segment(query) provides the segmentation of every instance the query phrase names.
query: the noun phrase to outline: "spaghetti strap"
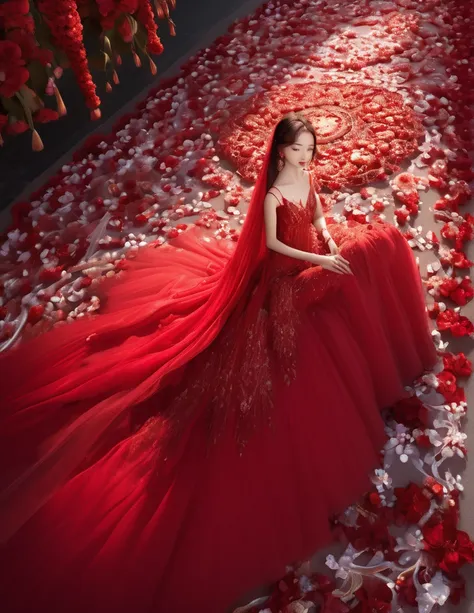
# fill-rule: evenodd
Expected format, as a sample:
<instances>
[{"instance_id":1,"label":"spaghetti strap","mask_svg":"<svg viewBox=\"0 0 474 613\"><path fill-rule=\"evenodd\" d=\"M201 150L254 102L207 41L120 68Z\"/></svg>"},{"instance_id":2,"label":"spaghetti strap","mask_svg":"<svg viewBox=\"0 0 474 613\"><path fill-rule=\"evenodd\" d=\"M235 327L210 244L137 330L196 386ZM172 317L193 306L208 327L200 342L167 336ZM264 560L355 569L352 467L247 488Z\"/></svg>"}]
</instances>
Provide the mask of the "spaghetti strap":
<instances>
[{"instance_id":1,"label":"spaghetti strap","mask_svg":"<svg viewBox=\"0 0 474 613\"><path fill-rule=\"evenodd\" d=\"M272 186L268 191L268 193L271 193L271 190L276 189L279 193L281 197L281 202L280 199L275 195L277 194L273 194L278 201L280 205L283 205L283 200L285 199L278 187L274 186Z\"/></svg>"}]
</instances>

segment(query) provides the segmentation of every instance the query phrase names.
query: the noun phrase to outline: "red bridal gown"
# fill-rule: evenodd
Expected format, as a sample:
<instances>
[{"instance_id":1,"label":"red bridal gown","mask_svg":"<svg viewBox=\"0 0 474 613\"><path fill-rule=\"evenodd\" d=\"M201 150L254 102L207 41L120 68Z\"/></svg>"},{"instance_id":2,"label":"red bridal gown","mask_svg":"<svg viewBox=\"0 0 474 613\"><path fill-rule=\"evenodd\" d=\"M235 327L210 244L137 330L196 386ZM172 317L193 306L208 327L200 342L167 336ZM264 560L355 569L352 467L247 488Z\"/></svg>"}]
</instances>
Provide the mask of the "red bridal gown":
<instances>
[{"instance_id":1,"label":"red bridal gown","mask_svg":"<svg viewBox=\"0 0 474 613\"><path fill-rule=\"evenodd\" d=\"M399 231L386 223L362 224L330 224L331 233L355 275L339 275L269 251L257 276L206 349L174 372L159 389L101 435L68 478L1 546L0 606L4 612L93 613L224 613L247 591L278 579L290 563L303 560L331 540L329 519L367 491L370 471L377 466L385 428L379 412L404 395L404 386L435 364L436 357L427 322L419 274L410 249ZM233 247L193 230L182 234L175 247L144 248L109 291L103 315L51 331L8 353L0 364L9 380L1 421L3 470L30 464L40 446L84 416L105 390L124 391L129 380L129 354L175 326L179 313L173 313L157 327L151 316L159 309L164 286L175 283L185 304L187 289L208 283L226 267ZM316 202L312 193L304 207L284 200L277 210L279 239L295 249L325 253L312 223ZM202 308L198 298L182 311ZM173 270L162 263L172 256ZM46 469L39 479L53 476ZM40 386L44 396L35 400ZM48 368L39 370L40 359Z\"/></svg>"}]
</instances>

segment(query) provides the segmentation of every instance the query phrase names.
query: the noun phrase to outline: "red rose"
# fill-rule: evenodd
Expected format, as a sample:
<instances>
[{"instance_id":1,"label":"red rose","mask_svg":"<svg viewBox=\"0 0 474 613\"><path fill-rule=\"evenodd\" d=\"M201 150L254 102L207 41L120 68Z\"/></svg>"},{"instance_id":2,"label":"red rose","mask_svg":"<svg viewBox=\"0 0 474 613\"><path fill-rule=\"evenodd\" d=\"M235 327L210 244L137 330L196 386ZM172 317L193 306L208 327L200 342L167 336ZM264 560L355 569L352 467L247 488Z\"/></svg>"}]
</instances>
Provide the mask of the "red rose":
<instances>
[{"instance_id":1,"label":"red rose","mask_svg":"<svg viewBox=\"0 0 474 613\"><path fill-rule=\"evenodd\" d=\"M428 422L428 412L426 408L417 396L413 396L403 399L394 404L392 408L392 413L394 420L410 428L422 428L426 426Z\"/></svg>"},{"instance_id":2,"label":"red rose","mask_svg":"<svg viewBox=\"0 0 474 613\"><path fill-rule=\"evenodd\" d=\"M424 434L417 436L416 439L416 443L419 447L424 448L426 449L431 447L432 445L428 435Z\"/></svg>"},{"instance_id":3,"label":"red rose","mask_svg":"<svg viewBox=\"0 0 474 613\"><path fill-rule=\"evenodd\" d=\"M447 309L443 312L440 312L436 319L437 326L440 331L450 330L453 336L458 337L471 335L474 331L474 327L471 321L466 317L461 315L451 309Z\"/></svg>"},{"instance_id":4,"label":"red rose","mask_svg":"<svg viewBox=\"0 0 474 613\"><path fill-rule=\"evenodd\" d=\"M467 289L462 283L457 286L457 288L450 293L449 298L459 306L465 306L472 298L474 294L472 287L468 286Z\"/></svg>"},{"instance_id":5,"label":"red rose","mask_svg":"<svg viewBox=\"0 0 474 613\"><path fill-rule=\"evenodd\" d=\"M397 191L395 194L396 198L405 205L408 210L410 214L417 214L418 212L419 195L417 191L404 192Z\"/></svg>"},{"instance_id":6,"label":"red rose","mask_svg":"<svg viewBox=\"0 0 474 613\"><path fill-rule=\"evenodd\" d=\"M359 525L356 527L350 527L344 526L343 529L345 534L348 539L358 551L366 548L372 551L393 551L396 541L389 531L387 519L378 517L374 520L363 517L359 517Z\"/></svg>"},{"instance_id":7,"label":"red rose","mask_svg":"<svg viewBox=\"0 0 474 613\"><path fill-rule=\"evenodd\" d=\"M456 392L457 383L455 375L449 371L444 370L437 375L438 387L439 392L446 397Z\"/></svg>"},{"instance_id":8,"label":"red rose","mask_svg":"<svg viewBox=\"0 0 474 613\"><path fill-rule=\"evenodd\" d=\"M403 207L394 211L394 214L399 225L404 225L410 217L410 212L405 208L407 207Z\"/></svg>"},{"instance_id":9,"label":"red rose","mask_svg":"<svg viewBox=\"0 0 474 613\"><path fill-rule=\"evenodd\" d=\"M396 500L394 511L397 523L417 524L422 517L427 513L430 508L430 500L420 486L411 482L408 486L394 489Z\"/></svg>"},{"instance_id":10,"label":"red rose","mask_svg":"<svg viewBox=\"0 0 474 613\"><path fill-rule=\"evenodd\" d=\"M470 376L472 373L472 362L466 357L464 353L461 352L457 354L448 353L443 355L443 359L444 369L452 372L458 376Z\"/></svg>"},{"instance_id":11,"label":"red rose","mask_svg":"<svg viewBox=\"0 0 474 613\"><path fill-rule=\"evenodd\" d=\"M453 250L452 253L452 263L454 267L459 268L470 268L473 264L474 263L467 259L466 255L462 252Z\"/></svg>"},{"instance_id":12,"label":"red rose","mask_svg":"<svg viewBox=\"0 0 474 613\"><path fill-rule=\"evenodd\" d=\"M458 288L458 284L456 279L451 277L446 277L439 286L439 293L444 297L449 297L452 292Z\"/></svg>"},{"instance_id":13,"label":"red rose","mask_svg":"<svg viewBox=\"0 0 474 613\"><path fill-rule=\"evenodd\" d=\"M457 606L466 596L465 585L465 580L463 576L459 574L458 576L451 578L450 583L450 589L449 602Z\"/></svg>"},{"instance_id":14,"label":"red rose","mask_svg":"<svg viewBox=\"0 0 474 613\"><path fill-rule=\"evenodd\" d=\"M437 563L440 569L450 575L457 575L458 570L466 563L472 563L474 560L474 544L470 539L466 532L458 530L454 519L449 515L442 518L434 518L426 523L422 529L425 544L425 548L433 557Z\"/></svg>"},{"instance_id":15,"label":"red rose","mask_svg":"<svg viewBox=\"0 0 474 613\"><path fill-rule=\"evenodd\" d=\"M472 334L474 330L472 322L468 318L464 316L460 316L458 321L451 326L451 333L456 337L468 336Z\"/></svg>"},{"instance_id":16,"label":"red rose","mask_svg":"<svg viewBox=\"0 0 474 613\"><path fill-rule=\"evenodd\" d=\"M413 578L410 576L400 581L397 581L398 595L402 603L406 603L408 606L417 607L417 591L413 581Z\"/></svg>"},{"instance_id":17,"label":"red rose","mask_svg":"<svg viewBox=\"0 0 474 613\"><path fill-rule=\"evenodd\" d=\"M358 613L389 613L392 609L392 600L393 596L391 591L385 583L378 582L369 587L363 587L356 591L355 595L359 602L355 607L351 608L351 612Z\"/></svg>"},{"instance_id":18,"label":"red rose","mask_svg":"<svg viewBox=\"0 0 474 613\"><path fill-rule=\"evenodd\" d=\"M128 20L125 16L118 27L118 31L125 43L126 42L131 42L133 38L133 34L130 23L129 18Z\"/></svg>"},{"instance_id":19,"label":"red rose","mask_svg":"<svg viewBox=\"0 0 474 613\"><path fill-rule=\"evenodd\" d=\"M380 505L381 501L380 495L376 492L371 492L369 495L369 500L372 505L376 507L377 507Z\"/></svg>"}]
</instances>

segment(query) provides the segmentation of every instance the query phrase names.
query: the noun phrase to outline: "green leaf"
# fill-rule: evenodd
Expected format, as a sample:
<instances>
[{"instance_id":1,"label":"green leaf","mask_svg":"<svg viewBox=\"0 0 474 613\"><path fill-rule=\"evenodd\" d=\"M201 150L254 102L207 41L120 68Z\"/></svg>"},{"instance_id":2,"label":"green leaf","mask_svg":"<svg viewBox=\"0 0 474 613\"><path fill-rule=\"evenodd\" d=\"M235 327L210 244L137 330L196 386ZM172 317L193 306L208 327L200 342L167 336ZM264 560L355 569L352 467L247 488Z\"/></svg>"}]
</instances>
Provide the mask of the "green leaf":
<instances>
[{"instance_id":1,"label":"green leaf","mask_svg":"<svg viewBox=\"0 0 474 613\"><path fill-rule=\"evenodd\" d=\"M33 113L37 112L41 108L45 105L43 103L35 91L27 86L24 86L20 89L21 99L26 107Z\"/></svg>"},{"instance_id":2,"label":"green leaf","mask_svg":"<svg viewBox=\"0 0 474 613\"><path fill-rule=\"evenodd\" d=\"M106 70L108 64L111 63L111 59L109 55L102 51L97 54L89 54L88 59L89 66L93 69L104 71Z\"/></svg>"},{"instance_id":3,"label":"green leaf","mask_svg":"<svg viewBox=\"0 0 474 613\"><path fill-rule=\"evenodd\" d=\"M43 96L47 85L48 79L48 73L45 67L41 63L37 61L32 61L28 66L29 74L30 72L29 86L33 90L40 96Z\"/></svg>"},{"instance_id":4,"label":"green leaf","mask_svg":"<svg viewBox=\"0 0 474 613\"><path fill-rule=\"evenodd\" d=\"M13 97L11 98L1 97L1 103L7 114L15 117L18 119L24 119L24 114L23 109L21 105L17 99Z\"/></svg>"},{"instance_id":5,"label":"green leaf","mask_svg":"<svg viewBox=\"0 0 474 613\"><path fill-rule=\"evenodd\" d=\"M140 26L137 31L134 37L134 42L139 49L146 55L148 56L148 52L146 50L147 43L148 41L148 37L146 29L140 24Z\"/></svg>"},{"instance_id":6,"label":"green leaf","mask_svg":"<svg viewBox=\"0 0 474 613\"><path fill-rule=\"evenodd\" d=\"M105 53L111 56L113 55L112 50L111 44L110 40L108 36L104 34L103 37L103 41L104 49Z\"/></svg>"},{"instance_id":7,"label":"green leaf","mask_svg":"<svg viewBox=\"0 0 474 613\"><path fill-rule=\"evenodd\" d=\"M126 13L126 17L129 22L133 37L137 32L138 28L138 24L137 22L131 15L127 14Z\"/></svg>"}]
</instances>

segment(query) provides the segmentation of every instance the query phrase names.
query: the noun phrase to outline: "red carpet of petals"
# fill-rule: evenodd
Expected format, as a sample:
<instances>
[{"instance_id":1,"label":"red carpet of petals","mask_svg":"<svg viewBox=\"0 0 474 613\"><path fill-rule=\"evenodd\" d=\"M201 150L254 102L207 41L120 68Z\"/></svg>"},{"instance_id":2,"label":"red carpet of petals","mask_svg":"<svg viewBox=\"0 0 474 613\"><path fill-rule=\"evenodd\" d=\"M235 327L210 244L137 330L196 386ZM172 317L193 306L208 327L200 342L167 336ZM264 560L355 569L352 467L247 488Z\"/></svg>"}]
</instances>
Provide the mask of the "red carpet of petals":
<instances>
[{"instance_id":1,"label":"red carpet of petals","mask_svg":"<svg viewBox=\"0 0 474 613\"><path fill-rule=\"evenodd\" d=\"M160 85L131 116L123 117L110 135L93 136L46 186L12 209L13 222L0 247L1 294L0 337L5 350L19 338L39 335L49 328L101 312L100 278L113 276L125 266L124 260L151 240L159 245L180 235L192 224L209 229L226 251L237 236L267 133L265 126L283 110L305 108L315 124L320 140L320 156L313 167L333 222L369 225L380 217L397 225L413 250L432 253L425 280L434 339L440 359L437 371L412 383L409 397L393 405L384 417L387 438L381 467L372 474L372 490L335 520L335 533L347 546L342 557L327 556L327 574L314 573L306 564L292 569L268 590L269 596L247 606L246 612L296 613L316 602L324 613L377 610L385 612L416 606L424 613L462 600L465 588L461 568L473 561L474 547L468 535L458 528L462 485L458 461L467 455L463 425L467 409L463 386L473 367L463 352L451 353L448 344L451 338L471 340L474 325L462 311L473 296L466 246L474 237L474 217L465 211L472 197L471 131L474 76L468 62L473 53L472 6L467 0L353 0L336 6L327 1L302 0L287 4L272 1L233 25L229 32L186 63L177 77ZM434 192L433 225L429 232L416 222L424 192ZM419 479L397 483L400 466L414 468ZM228 568L216 568L216 592L226 572L232 573L231 554Z\"/></svg>"}]
</instances>

